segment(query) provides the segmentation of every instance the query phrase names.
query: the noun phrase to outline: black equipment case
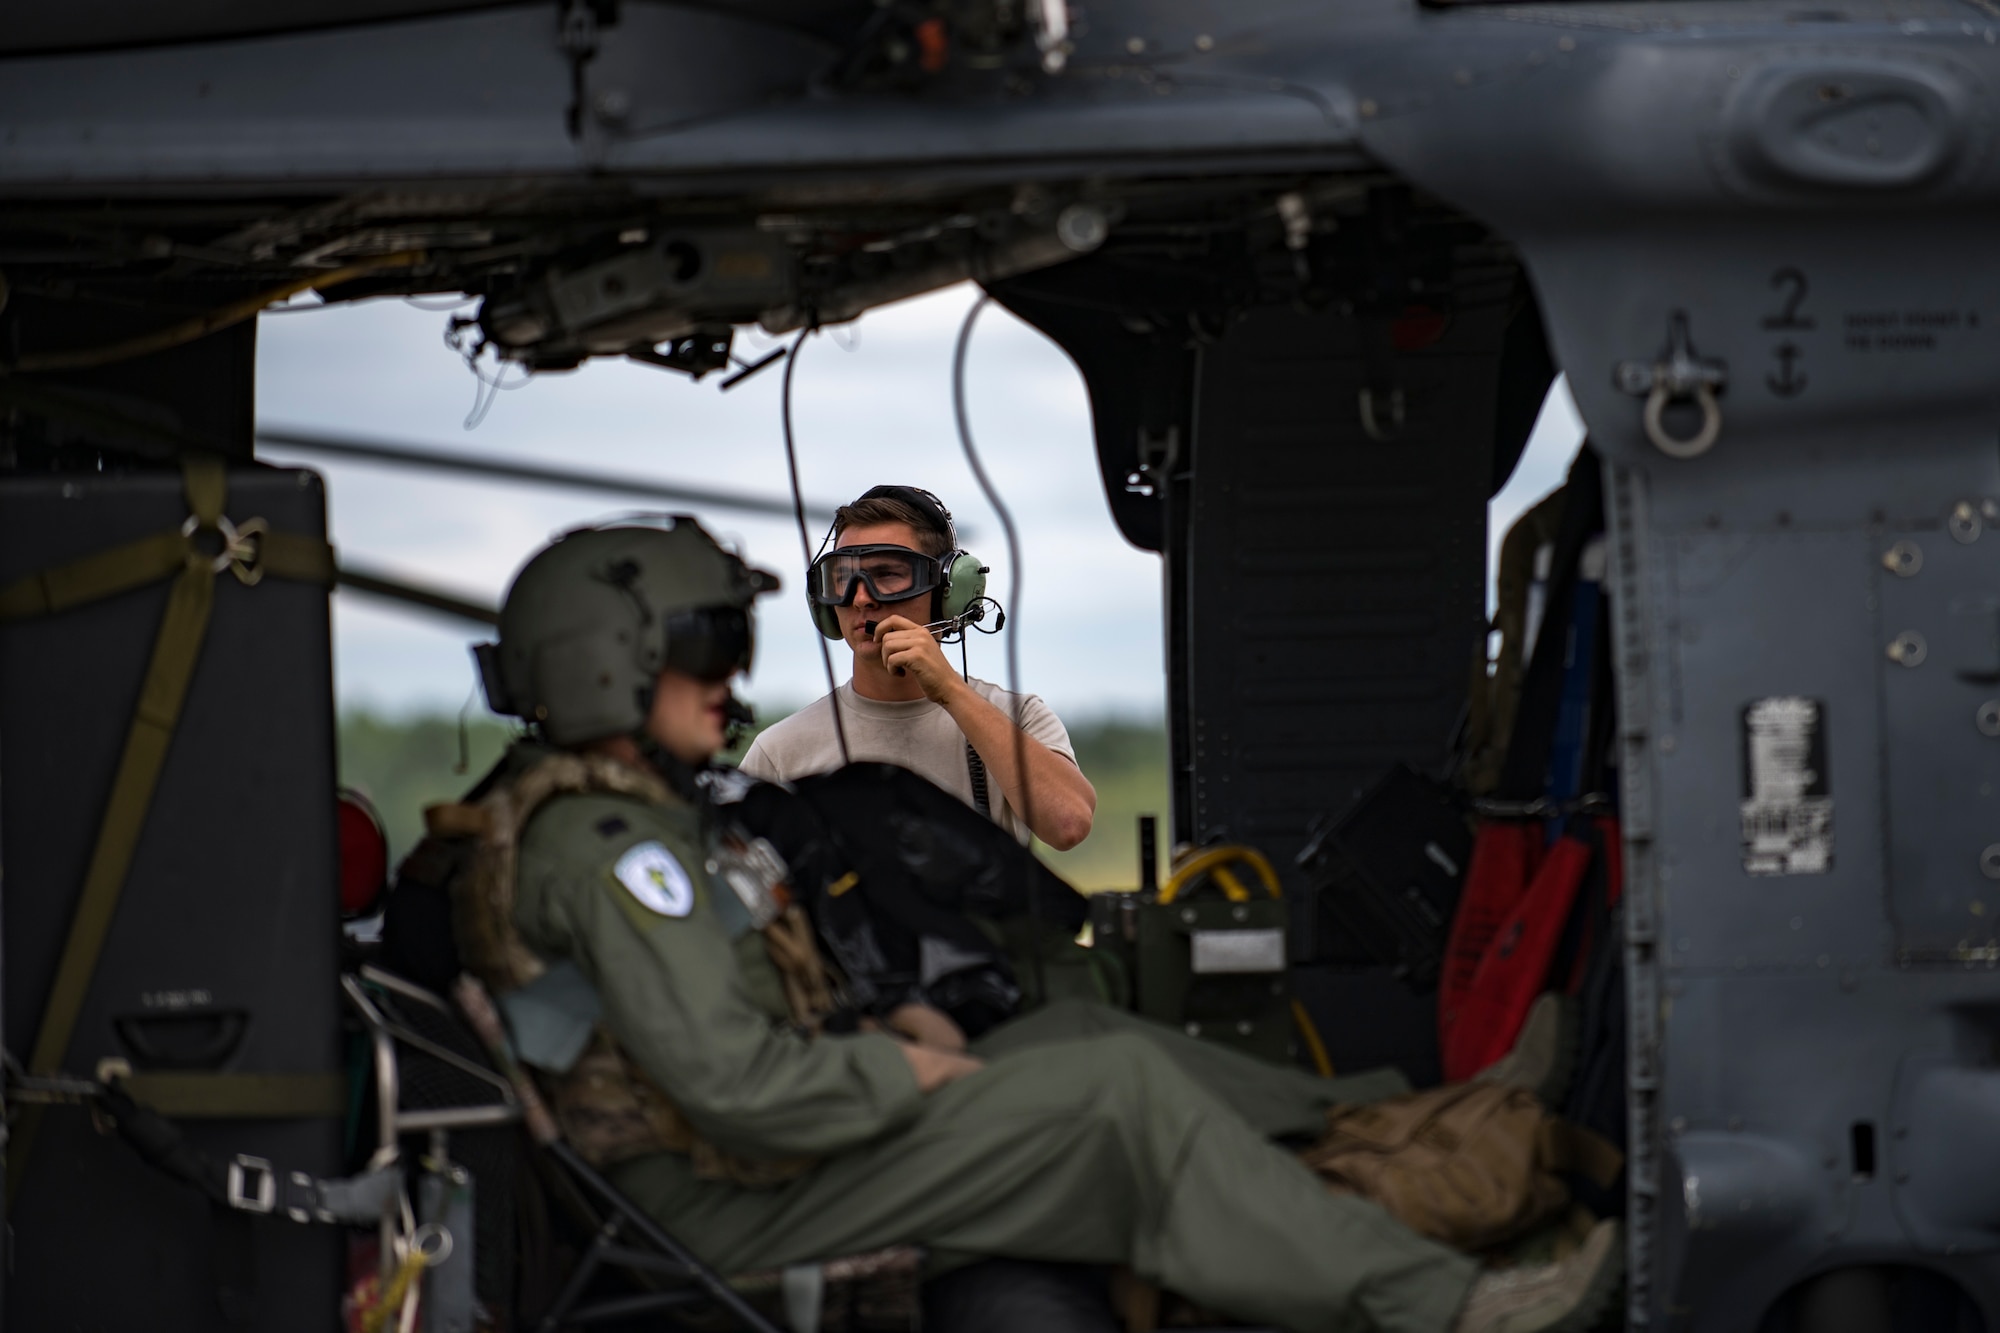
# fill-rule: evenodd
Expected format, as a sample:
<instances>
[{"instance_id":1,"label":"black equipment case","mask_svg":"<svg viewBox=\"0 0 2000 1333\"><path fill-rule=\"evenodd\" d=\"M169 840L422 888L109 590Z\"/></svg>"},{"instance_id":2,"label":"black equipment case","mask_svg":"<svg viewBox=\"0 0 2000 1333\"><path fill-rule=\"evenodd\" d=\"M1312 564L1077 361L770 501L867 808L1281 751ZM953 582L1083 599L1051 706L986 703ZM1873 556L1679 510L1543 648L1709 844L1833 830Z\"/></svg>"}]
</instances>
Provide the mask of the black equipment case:
<instances>
[{"instance_id":1,"label":"black equipment case","mask_svg":"<svg viewBox=\"0 0 2000 1333\"><path fill-rule=\"evenodd\" d=\"M330 1086L340 1074L335 767L327 588L273 577L249 587L226 571L215 577L213 611L188 693L62 1068L90 1078L104 1059L126 1060L135 1071L303 1075ZM309 1332L338 1326L343 1232L221 1209L145 1165L121 1140L97 1134L83 1109L56 1105L43 1114L8 1213L7 1330ZM170 579L55 614L0 625L0 910L4 911L4 1027L7 1049L25 1064L35 1039L167 599ZM15 477L0 481L0 584L181 525L189 511L178 470ZM308 1117L183 1119L192 1143L225 1162L245 1153L291 1170L336 1177L343 1167L341 1121L324 1110ZM239 524L262 517L272 530L323 538L325 504L320 480L310 472L247 467L230 469L225 514Z\"/></svg>"},{"instance_id":2,"label":"black equipment case","mask_svg":"<svg viewBox=\"0 0 2000 1333\"><path fill-rule=\"evenodd\" d=\"M1448 785L1427 778L1405 764L1390 768L1335 820L1319 825L1296 859L1314 887L1325 923L1339 930L1410 985L1425 992L1436 986L1442 966L1446 940L1471 854L1473 834L1464 809Z\"/></svg>"}]
</instances>

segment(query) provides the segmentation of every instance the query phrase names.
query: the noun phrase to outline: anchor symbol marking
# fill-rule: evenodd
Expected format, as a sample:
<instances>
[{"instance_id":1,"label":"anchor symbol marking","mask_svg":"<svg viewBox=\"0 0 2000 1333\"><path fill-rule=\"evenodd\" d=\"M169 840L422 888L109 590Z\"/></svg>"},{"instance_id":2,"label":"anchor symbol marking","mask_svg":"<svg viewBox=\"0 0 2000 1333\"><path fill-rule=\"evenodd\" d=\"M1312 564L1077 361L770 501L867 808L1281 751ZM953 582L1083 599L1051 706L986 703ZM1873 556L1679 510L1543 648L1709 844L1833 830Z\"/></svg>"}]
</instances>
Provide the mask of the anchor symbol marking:
<instances>
[{"instance_id":1,"label":"anchor symbol marking","mask_svg":"<svg viewBox=\"0 0 2000 1333\"><path fill-rule=\"evenodd\" d=\"M1774 353L1779 363L1778 371L1766 375L1767 386L1780 397L1790 398L1799 395L1807 387L1808 379L1797 367L1802 352L1794 343L1786 342L1778 347Z\"/></svg>"}]
</instances>

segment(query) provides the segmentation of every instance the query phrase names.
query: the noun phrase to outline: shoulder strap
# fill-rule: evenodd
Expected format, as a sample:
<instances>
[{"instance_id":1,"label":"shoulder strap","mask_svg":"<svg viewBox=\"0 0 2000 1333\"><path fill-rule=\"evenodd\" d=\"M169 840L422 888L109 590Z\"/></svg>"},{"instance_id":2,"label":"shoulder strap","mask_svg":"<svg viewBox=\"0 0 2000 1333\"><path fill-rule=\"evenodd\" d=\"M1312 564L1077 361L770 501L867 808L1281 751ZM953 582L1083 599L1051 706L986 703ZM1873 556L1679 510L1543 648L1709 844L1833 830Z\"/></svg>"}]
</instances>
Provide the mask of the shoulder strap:
<instances>
[{"instance_id":1,"label":"shoulder strap","mask_svg":"<svg viewBox=\"0 0 2000 1333\"><path fill-rule=\"evenodd\" d=\"M988 785L988 775L983 761L969 739L965 746L966 756L975 807L984 815L992 818L992 811Z\"/></svg>"},{"instance_id":2,"label":"shoulder strap","mask_svg":"<svg viewBox=\"0 0 2000 1333\"><path fill-rule=\"evenodd\" d=\"M464 965L487 986L501 992L528 983L546 971L546 964L521 939L512 919L520 836L539 807L557 795L597 791L627 795L661 805L675 799L661 780L603 756L562 753L549 756L510 781L503 781L475 805L433 807L425 813L431 830L478 837L472 873L457 877L451 887L453 928Z\"/></svg>"},{"instance_id":3,"label":"shoulder strap","mask_svg":"<svg viewBox=\"0 0 2000 1333\"><path fill-rule=\"evenodd\" d=\"M1556 538L1545 607L1534 650L1523 674L1514 721L1495 794L1506 800L1531 801L1544 796L1566 665L1567 636L1579 560L1586 544L1603 527L1601 469L1595 452L1586 442L1570 472Z\"/></svg>"}]
</instances>

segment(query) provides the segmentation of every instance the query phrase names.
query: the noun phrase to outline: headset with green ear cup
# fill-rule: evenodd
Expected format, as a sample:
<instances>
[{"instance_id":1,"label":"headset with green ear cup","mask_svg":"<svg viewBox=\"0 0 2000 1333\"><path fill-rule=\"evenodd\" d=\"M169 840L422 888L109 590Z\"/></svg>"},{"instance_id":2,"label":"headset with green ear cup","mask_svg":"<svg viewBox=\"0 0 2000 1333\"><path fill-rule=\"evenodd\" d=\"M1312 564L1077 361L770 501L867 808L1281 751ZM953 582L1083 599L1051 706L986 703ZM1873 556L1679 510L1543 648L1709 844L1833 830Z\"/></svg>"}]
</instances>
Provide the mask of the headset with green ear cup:
<instances>
[{"instance_id":1,"label":"headset with green ear cup","mask_svg":"<svg viewBox=\"0 0 2000 1333\"><path fill-rule=\"evenodd\" d=\"M940 618L958 620L966 617L985 596L987 567L966 551L952 551L943 562L943 582L939 590L941 613Z\"/></svg>"},{"instance_id":2,"label":"headset with green ear cup","mask_svg":"<svg viewBox=\"0 0 2000 1333\"><path fill-rule=\"evenodd\" d=\"M984 600L988 568L977 557L957 547L955 524L949 511L935 495L921 488L893 485L871 487L859 500L883 498L900 501L932 519L926 526L946 537L949 550L937 560L938 580L932 591L932 621L978 618L978 606ZM806 591L811 618L824 637L835 640L843 639L835 605L820 601L815 594L817 581L809 570ZM828 556L846 548L828 552L824 543L812 566L815 571ZM850 581L845 594L851 599L853 587ZM826 541L831 542L835 530L829 529Z\"/></svg>"}]
</instances>

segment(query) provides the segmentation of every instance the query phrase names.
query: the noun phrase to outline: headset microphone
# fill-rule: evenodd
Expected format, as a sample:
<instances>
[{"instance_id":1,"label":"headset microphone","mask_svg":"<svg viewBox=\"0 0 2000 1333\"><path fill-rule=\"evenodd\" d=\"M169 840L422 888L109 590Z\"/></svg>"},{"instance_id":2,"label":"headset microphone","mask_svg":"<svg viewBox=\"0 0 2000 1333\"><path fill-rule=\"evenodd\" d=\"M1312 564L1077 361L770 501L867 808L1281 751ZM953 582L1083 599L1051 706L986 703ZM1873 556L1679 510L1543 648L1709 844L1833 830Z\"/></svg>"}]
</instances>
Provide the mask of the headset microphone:
<instances>
[{"instance_id":1,"label":"headset microphone","mask_svg":"<svg viewBox=\"0 0 2000 1333\"><path fill-rule=\"evenodd\" d=\"M963 634L969 626L983 621L986 611L987 600L983 598L958 617L950 617L916 627L934 634L942 630L947 637L953 633ZM880 621L866 619L861 625L871 640L875 638ZM1005 615L1004 610L999 610L994 633L1004 626ZM900 677L907 674L904 667L892 667L893 674Z\"/></svg>"}]
</instances>

